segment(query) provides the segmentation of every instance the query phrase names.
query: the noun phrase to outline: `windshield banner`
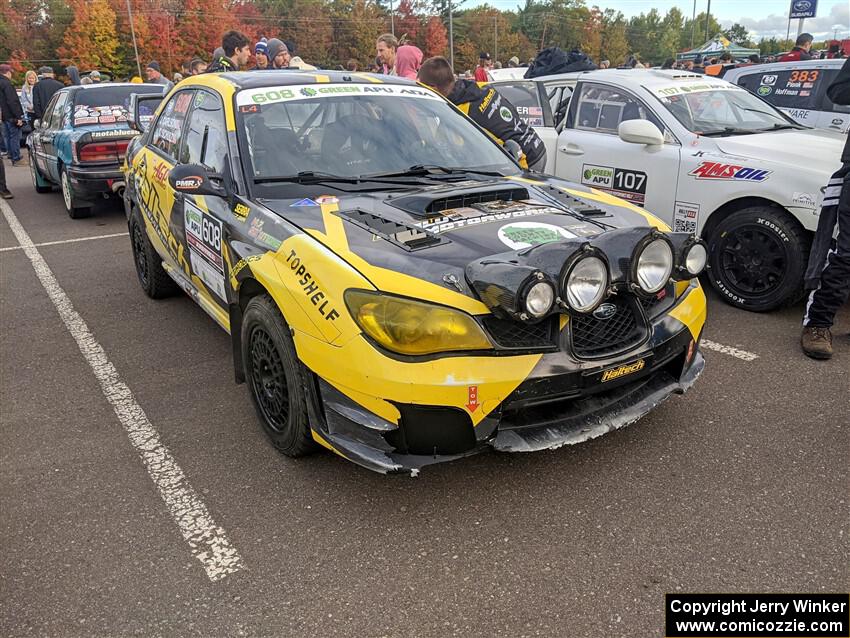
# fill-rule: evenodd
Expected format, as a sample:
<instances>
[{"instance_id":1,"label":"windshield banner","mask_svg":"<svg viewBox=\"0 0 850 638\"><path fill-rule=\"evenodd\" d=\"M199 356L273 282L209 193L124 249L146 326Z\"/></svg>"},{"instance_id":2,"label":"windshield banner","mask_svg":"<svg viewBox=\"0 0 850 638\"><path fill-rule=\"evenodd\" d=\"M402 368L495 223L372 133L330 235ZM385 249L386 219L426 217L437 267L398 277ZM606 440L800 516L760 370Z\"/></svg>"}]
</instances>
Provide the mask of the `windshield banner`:
<instances>
[{"instance_id":1,"label":"windshield banner","mask_svg":"<svg viewBox=\"0 0 850 638\"><path fill-rule=\"evenodd\" d=\"M370 97L375 96L387 96L420 98L436 100L443 100L436 93L422 87L409 85L371 84L336 83L332 84L316 84L268 87L240 91L237 96L237 105L243 107L293 101L354 95Z\"/></svg>"},{"instance_id":2,"label":"windshield banner","mask_svg":"<svg viewBox=\"0 0 850 638\"><path fill-rule=\"evenodd\" d=\"M668 87L660 87L651 89L658 97L668 97L670 96L718 90L745 90L740 87L729 82L718 83L708 82L699 83L676 85Z\"/></svg>"}]
</instances>

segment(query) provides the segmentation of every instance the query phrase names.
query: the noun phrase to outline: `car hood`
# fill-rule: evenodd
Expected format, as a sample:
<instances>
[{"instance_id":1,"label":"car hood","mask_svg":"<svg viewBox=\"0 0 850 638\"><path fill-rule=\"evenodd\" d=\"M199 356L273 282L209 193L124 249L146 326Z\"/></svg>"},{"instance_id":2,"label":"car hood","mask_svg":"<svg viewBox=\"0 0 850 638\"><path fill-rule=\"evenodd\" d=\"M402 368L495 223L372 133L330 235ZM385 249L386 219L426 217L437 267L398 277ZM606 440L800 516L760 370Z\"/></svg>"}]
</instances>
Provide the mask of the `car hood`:
<instances>
[{"instance_id":1,"label":"car hood","mask_svg":"<svg viewBox=\"0 0 850 638\"><path fill-rule=\"evenodd\" d=\"M721 138L716 140L718 149L726 154L773 164L786 165L796 170L821 173L825 176L831 175L840 165L840 158L846 137L840 133L824 130L808 129L806 130L789 130Z\"/></svg>"},{"instance_id":2,"label":"car hood","mask_svg":"<svg viewBox=\"0 0 850 638\"><path fill-rule=\"evenodd\" d=\"M406 274L470 294L465 282L466 267L474 261L495 256L509 261L530 247L550 243L560 249L561 263L584 244L603 241L605 235L622 228L639 228L635 233L646 236L655 218L616 198L585 187L549 178L529 180L495 178L442 184L431 184L402 191L355 193L295 199L261 200L264 205L319 240L356 268L361 263ZM634 243L622 249L623 255L608 255L611 262L630 256Z\"/></svg>"}]
</instances>

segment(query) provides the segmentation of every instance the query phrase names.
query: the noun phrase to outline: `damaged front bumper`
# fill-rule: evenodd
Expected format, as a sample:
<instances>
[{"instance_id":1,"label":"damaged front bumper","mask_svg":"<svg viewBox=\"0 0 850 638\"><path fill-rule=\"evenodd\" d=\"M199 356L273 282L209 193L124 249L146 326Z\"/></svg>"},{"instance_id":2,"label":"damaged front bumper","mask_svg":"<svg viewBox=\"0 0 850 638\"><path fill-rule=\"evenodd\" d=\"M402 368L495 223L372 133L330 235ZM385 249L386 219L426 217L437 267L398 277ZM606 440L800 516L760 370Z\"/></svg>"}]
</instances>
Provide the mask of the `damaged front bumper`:
<instances>
[{"instance_id":1,"label":"damaged front bumper","mask_svg":"<svg viewBox=\"0 0 850 638\"><path fill-rule=\"evenodd\" d=\"M401 416L399 424L389 422L363 408L326 382L320 380L317 394L320 401L313 402L311 420L321 425L312 431L316 441L351 461L378 472L416 474L423 466L454 460L490 449L507 452L525 452L556 448L589 440L633 423L654 409L671 395L685 393L703 371L705 361L686 329L650 351L635 356L650 362L640 374L631 375L612 385L583 385L583 380L594 377L585 371L565 373L557 377L562 392L530 399L521 393L509 397L474 428L464 410L441 406L398 405Z\"/></svg>"}]
</instances>

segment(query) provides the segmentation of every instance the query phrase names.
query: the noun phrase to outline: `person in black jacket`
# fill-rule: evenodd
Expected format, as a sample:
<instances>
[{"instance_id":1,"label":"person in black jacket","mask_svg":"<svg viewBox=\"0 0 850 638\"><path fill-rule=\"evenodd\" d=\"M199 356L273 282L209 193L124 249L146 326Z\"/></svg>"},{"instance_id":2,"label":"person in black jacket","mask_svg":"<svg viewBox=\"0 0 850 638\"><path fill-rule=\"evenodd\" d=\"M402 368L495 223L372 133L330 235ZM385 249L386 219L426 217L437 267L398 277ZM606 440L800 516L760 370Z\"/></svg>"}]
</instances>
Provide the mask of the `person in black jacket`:
<instances>
[{"instance_id":1,"label":"person in black jacket","mask_svg":"<svg viewBox=\"0 0 850 638\"><path fill-rule=\"evenodd\" d=\"M521 166L536 171L543 171L546 164L546 150L542 141L533 129L520 118L515 107L492 87L479 87L476 82L469 80L456 80L449 62L444 57L434 57L425 61L420 68L418 76L419 81L433 88L444 96L485 130L501 144L509 140L513 140L518 143L525 156L520 162Z\"/></svg>"},{"instance_id":2,"label":"person in black jacket","mask_svg":"<svg viewBox=\"0 0 850 638\"><path fill-rule=\"evenodd\" d=\"M21 159L20 145L21 135L21 128L23 124L23 110L15 89L11 82L12 70L9 64L0 64L0 113L2 113L4 136L10 159L13 166L17 165Z\"/></svg>"},{"instance_id":3,"label":"person in black jacket","mask_svg":"<svg viewBox=\"0 0 850 638\"><path fill-rule=\"evenodd\" d=\"M208 73L236 71L246 66L250 58L251 50L248 38L240 32L231 30L225 33L222 40L222 47L224 54L219 56L214 57L213 61L207 69Z\"/></svg>"},{"instance_id":4,"label":"person in black jacket","mask_svg":"<svg viewBox=\"0 0 850 638\"><path fill-rule=\"evenodd\" d=\"M53 69L47 66L43 66L39 70L40 79L33 88L33 110L35 119L42 119L47 105L52 97L59 89L63 88L63 84L55 79Z\"/></svg>"},{"instance_id":5,"label":"person in black jacket","mask_svg":"<svg viewBox=\"0 0 850 638\"><path fill-rule=\"evenodd\" d=\"M824 198L806 275L807 286L816 285L809 297L803 322L801 345L805 354L816 359L829 359L833 354L831 329L837 311L846 301L850 292L850 133L841 156L842 166L831 178L824 193ZM843 64L837 77L827 89L827 95L834 104L850 105L850 59ZM838 228L838 234L834 246L830 248L836 224Z\"/></svg>"}]
</instances>

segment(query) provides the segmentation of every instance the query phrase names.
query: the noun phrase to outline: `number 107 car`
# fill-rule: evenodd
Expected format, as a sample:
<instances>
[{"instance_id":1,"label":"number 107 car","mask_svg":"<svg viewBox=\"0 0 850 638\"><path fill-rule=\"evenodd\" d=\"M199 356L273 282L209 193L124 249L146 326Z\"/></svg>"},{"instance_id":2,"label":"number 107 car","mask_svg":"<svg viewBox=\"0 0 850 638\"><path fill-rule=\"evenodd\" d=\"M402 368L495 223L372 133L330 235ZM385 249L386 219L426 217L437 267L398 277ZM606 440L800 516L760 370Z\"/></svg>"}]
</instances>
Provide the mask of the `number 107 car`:
<instances>
[{"instance_id":1,"label":"number 107 car","mask_svg":"<svg viewBox=\"0 0 850 638\"><path fill-rule=\"evenodd\" d=\"M209 74L180 83L164 100L153 121L127 150L125 203L138 278L146 294L156 299L182 289L231 335L236 381L246 383L263 428L280 452L297 457L320 445L368 468L383 472L417 472L422 466L486 450L532 451L583 441L634 422L672 394L689 389L705 365L698 348L706 313L705 297L696 278L706 262L706 247L690 233L674 233L646 211L588 187L521 171L513 157L434 91L402 80L358 74L285 72Z\"/></svg>"}]
</instances>

